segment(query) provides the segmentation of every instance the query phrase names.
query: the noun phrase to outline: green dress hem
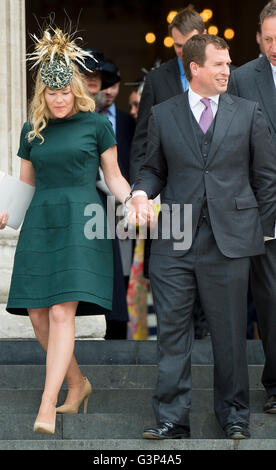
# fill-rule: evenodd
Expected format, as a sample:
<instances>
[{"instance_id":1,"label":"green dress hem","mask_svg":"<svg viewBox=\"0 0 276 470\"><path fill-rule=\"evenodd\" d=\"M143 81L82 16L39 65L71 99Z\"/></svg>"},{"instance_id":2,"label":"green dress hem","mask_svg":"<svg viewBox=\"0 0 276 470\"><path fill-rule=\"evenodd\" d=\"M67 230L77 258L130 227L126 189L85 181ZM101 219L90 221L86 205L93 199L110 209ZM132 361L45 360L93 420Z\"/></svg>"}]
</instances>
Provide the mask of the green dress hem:
<instances>
[{"instance_id":1,"label":"green dress hem","mask_svg":"<svg viewBox=\"0 0 276 470\"><path fill-rule=\"evenodd\" d=\"M101 315L101 314L106 315L112 311L112 302L108 299L99 299L98 297L88 294L76 292L77 293L72 293L57 295L43 299L30 301L30 299L18 299L14 301L10 299L6 308L6 311L11 314L28 316L27 309L43 308L47 308L57 304L73 301L79 301L78 307L76 312L76 316L80 316Z\"/></svg>"}]
</instances>

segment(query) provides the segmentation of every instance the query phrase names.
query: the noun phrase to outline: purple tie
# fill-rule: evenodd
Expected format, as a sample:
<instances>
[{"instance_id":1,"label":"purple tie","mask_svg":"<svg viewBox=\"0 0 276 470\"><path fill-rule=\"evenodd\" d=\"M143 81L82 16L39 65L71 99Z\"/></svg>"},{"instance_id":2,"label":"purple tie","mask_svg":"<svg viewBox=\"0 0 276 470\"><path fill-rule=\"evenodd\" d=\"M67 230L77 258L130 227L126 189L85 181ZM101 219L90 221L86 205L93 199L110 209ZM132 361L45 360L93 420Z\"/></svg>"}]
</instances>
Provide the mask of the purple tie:
<instances>
[{"instance_id":1,"label":"purple tie","mask_svg":"<svg viewBox=\"0 0 276 470\"><path fill-rule=\"evenodd\" d=\"M213 113L211 108L210 99L208 98L203 98L200 100L205 106L205 108L202 113L200 119L199 124L204 134L207 132L212 123L213 119Z\"/></svg>"}]
</instances>

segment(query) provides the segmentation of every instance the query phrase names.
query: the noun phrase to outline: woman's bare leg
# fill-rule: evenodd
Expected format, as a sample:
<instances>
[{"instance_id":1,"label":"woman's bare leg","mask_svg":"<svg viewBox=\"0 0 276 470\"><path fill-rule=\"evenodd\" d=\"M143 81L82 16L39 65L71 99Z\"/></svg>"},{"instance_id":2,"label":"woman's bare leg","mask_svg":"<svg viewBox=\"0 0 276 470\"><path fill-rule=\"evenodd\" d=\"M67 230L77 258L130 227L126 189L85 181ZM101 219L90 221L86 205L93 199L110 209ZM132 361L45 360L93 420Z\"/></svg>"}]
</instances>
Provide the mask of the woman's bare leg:
<instances>
[{"instance_id":1,"label":"woman's bare leg","mask_svg":"<svg viewBox=\"0 0 276 470\"><path fill-rule=\"evenodd\" d=\"M36 336L43 349L47 351L48 346L49 330L49 308L42 308L40 309L29 309L28 313ZM78 400L83 388L84 378L81 372L76 359L74 355L73 355L67 371L65 376L68 386L68 394L66 400L66 404L73 404Z\"/></svg>"},{"instance_id":2,"label":"woman's bare leg","mask_svg":"<svg viewBox=\"0 0 276 470\"><path fill-rule=\"evenodd\" d=\"M46 376L45 385L42 397L42 401L36 421L47 423L53 423L55 416L55 409L59 391L72 360L74 347L75 331L75 315L78 302L67 302L49 307L49 331L47 348L46 371ZM44 329L46 326L46 322L44 322ZM45 336L45 328L44 333Z\"/></svg>"}]
</instances>

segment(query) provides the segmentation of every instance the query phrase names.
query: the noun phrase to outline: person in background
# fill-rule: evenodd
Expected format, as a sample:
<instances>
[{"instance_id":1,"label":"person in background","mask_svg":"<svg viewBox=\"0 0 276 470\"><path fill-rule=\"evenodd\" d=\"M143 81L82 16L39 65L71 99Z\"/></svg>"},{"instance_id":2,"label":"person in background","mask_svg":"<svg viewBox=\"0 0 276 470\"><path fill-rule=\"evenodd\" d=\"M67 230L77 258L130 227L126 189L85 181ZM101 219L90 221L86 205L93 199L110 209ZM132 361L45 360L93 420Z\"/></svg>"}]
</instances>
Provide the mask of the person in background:
<instances>
[{"instance_id":1,"label":"person in background","mask_svg":"<svg viewBox=\"0 0 276 470\"><path fill-rule=\"evenodd\" d=\"M228 92L234 95L259 103L268 124L274 146L276 149L276 23L276 1L270 1L263 9L260 14L261 32L261 42L265 54L245 64L232 72L229 83ZM251 290L257 314L259 332L263 345L265 356L265 363L262 378L262 383L266 391L268 399L264 405L264 411L268 413L276 413L276 293L276 243L275 234L272 238L266 241L266 254L251 259Z\"/></svg>"},{"instance_id":2,"label":"person in background","mask_svg":"<svg viewBox=\"0 0 276 470\"><path fill-rule=\"evenodd\" d=\"M88 56L86 58L84 64L77 64L80 70L85 78L85 81L89 95L94 99L96 105L96 109L101 109L105 104L105 96L102 92L102 90L111 86L117 81L117 77L111 72L113 71L104 70L105 58L103 53L90 48L85 50L88 53L95 57L96 61Z\"/></svg>"},{"instance_id":3,"label":"person in background","mask_svg":"<svg viewBox=\"0 0 276 470\"><path fill-rule=\"evenodd\" d=\"M144 276L145 244L149 241L138 237L137 234L135 245L127 292L127 300L129 316L128 333L128 339L139 340L147 340L149 335L148 321L149 309L148 302L149 280ZM129 112L135 121L137 121L140 100L144 84L144 80L137 81L131 84L134 88L129 95Z\"/></svg>"},{"instance_id":4,"label":"person in background","mask_svg":"<svg viewBox=\"0 0 276 470\"><path fill-rule=\"evenodd\" d=\"M131 147L130 166L130 183L133 184L140 168L143 163L146 151L148 136L147 137L148 122L152 106L160 103L187 90L189 85L185 75L182 63L182 49L187 40L194 35L205 32L205 25L199 13L195 11L193 7L190 5L177 13L169 27L169 33L172 37L174 41L174 45L175 57L147 73L143 90L139 106L138 118L135 133Z\"/></svg>"},{"instance_id":5,"label":"person in background","mask_svg":"<svg viewBox=\"0 0 276 470\"><path fill-rule=\"evenodd\" d=\"M133 240L128 239L122 240L116 237L113 241L114 263L114 301L111 315L106 319L107 327L105 339L127 339L127 327L129 319L127 300L127 292L130 273L133 256ZM101 70L112 77L113 84L108 87L103 89L102 92L105 98L102 107L98 109L98 112L105 114L111 123L117 140L118 162L120 169L126 180L129 180L129 159L130 147L134 132L135 126L135 121L129 114L117 107L116 100L120 90L120 84L121 78L119 68L111 61L106 58ZM101 181L97 186L104 188L104 178L100 169L100 175Z\"/></svg>"},{"instance_id":6,"label":"person in background","mask_svg":"<svg viewBox=\"0 0 276 470\"><path fill-rule=\"evenodd\" d=\"M265 53L265 51L262 38L261 27L261 22L259 21L257 26L256 37L256 41L259 46L259 57L263 56Z\"/></svg>"},{"instance_id":7,"label":"person in background","mask_svg":"<svg viewBox=\"0 0 276 470\"><path fill-rule=\"evenodd\" d=\"M139 108L140 98L141 100L141 95L142 94L138 93L138 89L139 88L135 89L130 93L128 101L129 107L129 112L135 121L137 121Z\"/></svg>"}]
</instances>

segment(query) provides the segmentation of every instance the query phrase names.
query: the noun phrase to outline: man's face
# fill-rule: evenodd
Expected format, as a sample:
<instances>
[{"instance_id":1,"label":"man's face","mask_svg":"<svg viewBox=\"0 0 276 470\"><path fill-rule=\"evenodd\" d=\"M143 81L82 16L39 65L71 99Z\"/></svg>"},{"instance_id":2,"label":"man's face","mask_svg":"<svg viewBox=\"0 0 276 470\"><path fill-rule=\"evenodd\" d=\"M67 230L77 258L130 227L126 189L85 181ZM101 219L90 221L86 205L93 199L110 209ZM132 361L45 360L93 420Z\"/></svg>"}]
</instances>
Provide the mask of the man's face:
<instances>
[{"instance_id":1,"label":"man's face","mask_svg":"<svg viewBox=\"0 0 276 470\"><path fill-rule=\"evenodd\" d=\"M133 91L129 96L129 112L132 117L137 121L139 108L140 96L137 92L138 91Z\"/></svg>"},{"instance_id":2,"label":"man's face","mask_svg":"<svg viewBox=\"0 0 276 470\"><path fill-rule=\"evenodd\" d=\"M106 98L106 106L108 107L112 105L115 100L119 92L120 84L119 82L112 86L101 91L105 94Z\"/></svg>"},{"instance_id":3,"label":"man's face","mask_svg":"<svg viewBox=\"0 0 276 470\"><path fill-rule=\"evenodd\" d=\"M265 54L272 65L276 66L276 16L271 16L273 17L268 17L263 21L262 28L262 42Z\"/></svg>"},{"instance_id":4,"label":"man's face","mask_svg":"<svg viewBox=\"0 0 276 470\"><path fill-rule=\"evenodd\" d=\"M204 97L209 97L226 92L230 73L229 67L231 62L228 49L218 49L212 44L207 44L205 52L205 62L202 67L194 62L190 63L192 75L191 86L193 91Z\"/></svg>"},{"instance_id":5,"label":"man's face","mask_svg":"<svg viewBox=\"0 0 276 470\"><path fill-rule=\"evenodd\" d=\"M102 83L101 74L101 72L97 71L93 71L95 72L87 72L84 74L85 76L87 86L89 93L93 96L94 96L100 91Z\"/></svg>"},{"instance_id":6,"label":"man's face","mask_svg":"<svg viewBox=\"0 0 276 470\"><path fill-rule=\"evenodd\" d=\"M257 30L256 37L256 41L259 46L260 54L265 55L265 53L263 45L262 36L260 32L258 31Z\"/></svg>"},{"instance_id":7,"label":"man's face","mask_svg":"<svg viewBox=\"0 0 276 470\"><path fill-rule=\"evenodd\" d=\"M171 35L174 41L174 46L175 52L177 56L181 61L182 59L182 50L185 43L193 36L197 34L199 34L199 32L195 29L188 33L184 35L175 27L173 27L171 33Z\"/></svg>"}]
</instances>

